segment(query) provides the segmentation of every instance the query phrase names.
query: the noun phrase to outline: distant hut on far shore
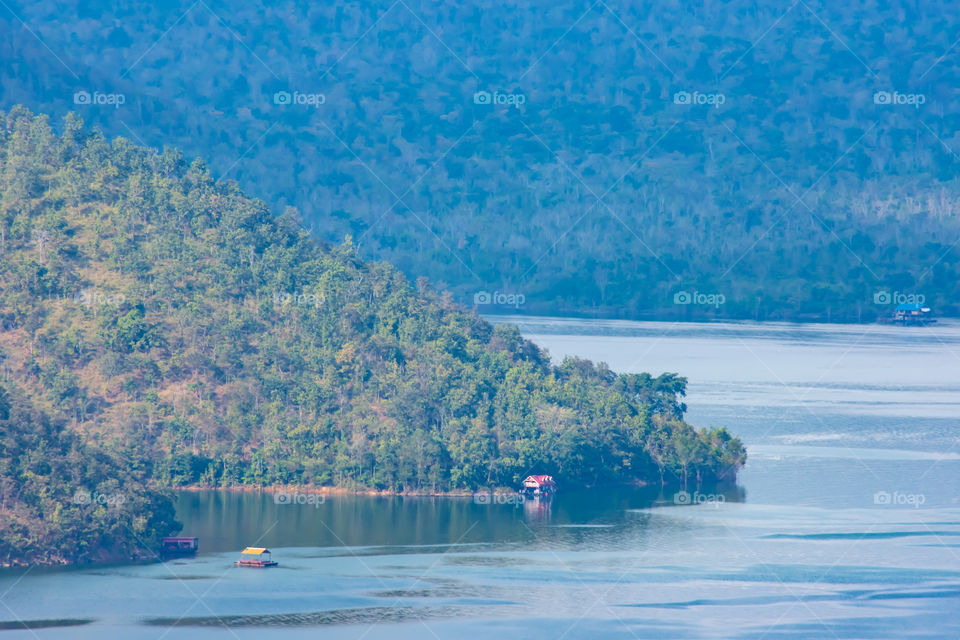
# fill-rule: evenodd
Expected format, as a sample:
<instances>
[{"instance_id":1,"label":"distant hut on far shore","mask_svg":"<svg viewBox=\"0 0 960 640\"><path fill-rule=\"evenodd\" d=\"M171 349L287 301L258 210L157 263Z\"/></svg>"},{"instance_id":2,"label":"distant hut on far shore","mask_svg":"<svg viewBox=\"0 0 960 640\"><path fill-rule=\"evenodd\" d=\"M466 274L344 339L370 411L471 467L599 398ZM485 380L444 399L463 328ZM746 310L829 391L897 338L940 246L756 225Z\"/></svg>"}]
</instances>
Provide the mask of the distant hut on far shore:
<instances>
[{"instance_id":1,"label":"distant hut on far shore","mask_svg":"<svg viewBox=\"0 0 960 640\"><path fill-rule=\"evenodd\" d=\"M897 305L891 320L895 323L907 325L919 325L932 323L937 321L932 316L932 310L928 307L923 307L921 304L911 303Z\"/></svg>"},{"instance_id":2,"label":"distant hut on far shore","mask_svg":"<svg viewBox=\"0 0 960 640\"><path fill-rule=\"evenodd\" d=\"M547 495L552 494L555 490L555 483L551 475L529 475L523 482L523 492L535 495Z\"/></svg>"}]
</instances>

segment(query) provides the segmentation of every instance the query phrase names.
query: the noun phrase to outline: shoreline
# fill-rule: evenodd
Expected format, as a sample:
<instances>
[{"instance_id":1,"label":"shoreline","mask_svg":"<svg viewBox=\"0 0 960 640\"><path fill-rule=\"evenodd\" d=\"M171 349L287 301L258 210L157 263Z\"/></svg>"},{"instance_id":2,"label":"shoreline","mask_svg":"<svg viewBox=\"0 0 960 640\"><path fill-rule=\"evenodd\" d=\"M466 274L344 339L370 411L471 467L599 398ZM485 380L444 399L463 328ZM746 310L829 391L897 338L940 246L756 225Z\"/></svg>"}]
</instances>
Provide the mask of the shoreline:
<instances>
[{"instance_id":1,"label":"shoreline","mask_svg":"<svg viewBox=\"0 0 960 640\"><path fill-rule=\"evenodd\" d=\"M533 322L540 320L552 321L561 320L619 322L641 324L708 324L712 325L725 324L809 326L813 325L844 327L858 326L865 327L869 326L907 328L919 327L926 328L939 324L948 326L960 324L960 316L935 316L934 322L928 324L912 325L904 325L880 319L873 321L843 321L823 319L764 319L729 317L713 317L670 319L659 317L642 318L599 315L583 315L573 312L560 315L546 315L534 313L504 313L492 312L477 313L485 320L494 324L512 323L516 319Z\"/></svg>"},{"instance_id":2,"label":"shoreline","mask_svg":"<svg viewBox=\"0 0 960 640\"><path fill-rule=\"evenodd\" d=\"M421 490L417 491L399 491L329 486L268 485L260 486L238 485L215 487L196 485L166 487L167 490L189 492L222 491L241 493L296 493L316 495L359 495L381 497L471 497L478 494L520 494L522 490L506 487L484 488L475 490L463 489L444 491ZM635 481L610 485L582 485L577 489L600 489L609 487L640 488L652 486L654 483L637 480Z\"/></svg>"},{"instance_id":3,"label":"shoreline","mask_svg":"<svg viewBox=\"0 0 960 640\"><path fill-rule=\"evenodd\" d=\"M197 492L210 491L225 491L239 493L297 493L317 495L360 495L380 497L470 497L478 493L512 493L510 489L502 488L493 489L486 491L455 490L447 491L396 491L365 488L354 489L343 487L326 487L283 485L250 486L246 485L234 485L219 487L193 485L169 487L173 491Z\"/></svg>"}]
</instances>

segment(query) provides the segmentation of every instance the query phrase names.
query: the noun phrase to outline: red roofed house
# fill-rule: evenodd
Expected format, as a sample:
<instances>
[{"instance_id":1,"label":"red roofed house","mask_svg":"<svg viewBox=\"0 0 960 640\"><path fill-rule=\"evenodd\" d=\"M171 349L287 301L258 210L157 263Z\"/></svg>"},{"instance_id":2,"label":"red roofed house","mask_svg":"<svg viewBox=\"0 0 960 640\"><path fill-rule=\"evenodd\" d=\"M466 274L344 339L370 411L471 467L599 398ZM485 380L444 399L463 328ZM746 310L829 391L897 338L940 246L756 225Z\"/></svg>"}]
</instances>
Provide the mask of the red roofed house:
<instances>
[{"instance_id":1,"label":"red roofed house","mask_svg":"<svg viewBox=\"0 0 960 640\"><path fill-rule=\"evenodd\" d=\"M546 475L529 475L523 482L523 487L524 491L530 492L536 495L552 493L555 489L555 484L552 476Z\"/></svg>"}]
</instances>

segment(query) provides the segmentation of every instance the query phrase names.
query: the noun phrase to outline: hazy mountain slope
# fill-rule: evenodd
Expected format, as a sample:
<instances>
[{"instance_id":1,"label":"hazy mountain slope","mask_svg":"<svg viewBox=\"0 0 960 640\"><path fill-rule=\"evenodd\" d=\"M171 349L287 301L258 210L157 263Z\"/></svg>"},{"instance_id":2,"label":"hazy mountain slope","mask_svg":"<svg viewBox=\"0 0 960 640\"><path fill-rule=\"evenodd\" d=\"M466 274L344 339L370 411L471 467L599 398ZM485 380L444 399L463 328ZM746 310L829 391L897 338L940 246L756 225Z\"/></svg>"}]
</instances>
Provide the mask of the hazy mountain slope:
<instances>
[{"instance_id":1,"label":"hazy mountain slope","mask_svg":"<svg viewBox=\"0 0 960 640\"><path fill-rule=\"evenodd\" d=\"M62 114L74 108L112 134L137 137L152 145L173 144L210 160L214 175L237 179L253 194L299 207L311 232L337 242L351 233L364 257L389 260L410 276L427 276L468 305L479 292L516 293L528 311L693 317L715 314L765 318L871 319L890 310L873 299L881 291L920 294L941 312L958 314L958 220L955 34L960 26L951 3L838 3L653 2L582 5L425 2L340 3L268 2L238 6L220 1L152 3L93 0L83 3L35 2L10 5L31 30L10 16L0 41L5 60L0 104L24 103ZM478 91L522 96L522 105L475 104ZM723 295L723 304L673 304L682 292ZM96 93L122 95L123 105L96 104ZM77 91L91 94L90 104L74 104Z\"/></svg>"}]
</instances>

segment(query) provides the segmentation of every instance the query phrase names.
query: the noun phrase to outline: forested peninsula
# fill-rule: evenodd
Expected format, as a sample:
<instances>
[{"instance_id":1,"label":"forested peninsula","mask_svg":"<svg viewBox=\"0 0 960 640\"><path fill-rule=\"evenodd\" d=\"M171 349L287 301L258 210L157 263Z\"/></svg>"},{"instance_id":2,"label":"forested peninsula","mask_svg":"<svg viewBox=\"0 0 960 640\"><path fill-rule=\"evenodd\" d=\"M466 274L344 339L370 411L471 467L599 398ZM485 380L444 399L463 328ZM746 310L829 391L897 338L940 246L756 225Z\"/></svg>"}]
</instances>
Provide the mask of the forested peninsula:
<instances>
[{"instance_id":1,"label":"forested peninsula","mask_svg":"<svg viewBox=\"0 0 960 640\"><path fill-rule=\"evenodd\" d=\"M413 493L514 486L528 473L551 472L563 482L594 486L613 483L690 483L732 479L746 458L742 443L723 429L698 429L683 421L686 379L674 374L616 374L603 365L573 358L558 363L508 325L493 326L422 278L412 283L391 265L361 260L351 240L332 247L310 237L292 208L276 213L228 181L215 181L199 159L189 162L175 149L148 149L121 138L109 140L71 115L54 129L48 118L18 107L0 115L0 380L6 390L0 414L0 483L4 508L0 513L0 562L80 562L140 554L177 528L167 490L184 486L224 487L289 485Z\"/></svg>"}]
</instances>

